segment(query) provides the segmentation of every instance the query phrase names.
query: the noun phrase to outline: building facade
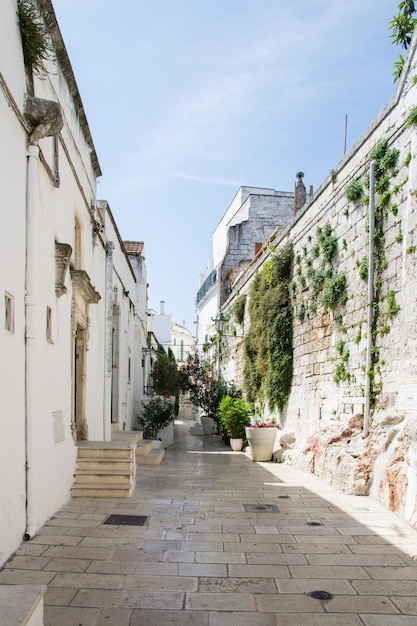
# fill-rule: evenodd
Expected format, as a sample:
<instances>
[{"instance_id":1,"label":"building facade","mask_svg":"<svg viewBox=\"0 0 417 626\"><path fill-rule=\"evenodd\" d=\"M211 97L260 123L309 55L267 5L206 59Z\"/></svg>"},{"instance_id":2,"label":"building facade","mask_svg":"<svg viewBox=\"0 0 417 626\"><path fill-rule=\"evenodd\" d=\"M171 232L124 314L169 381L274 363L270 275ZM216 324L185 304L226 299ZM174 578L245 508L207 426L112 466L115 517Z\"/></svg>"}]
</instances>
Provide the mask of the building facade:
<instances>
[{"instance_id":1,"label":"building facade","mask_svg":"<svg viewBox=\"0 0 417 626\"><path fill-rule=\"evenodd\" d=\"M215 344L214 340L216 333L215 320L219 313L219 308L227 299L231 291L231 287L239 275L243 273L257 253L276 230L286 225L295 214L297 198L303 205L307 197L301 172L294 192L282 192L266 188L244 187L240 188L214 231L212 241L212 250L206 270L201 274L199 288L196 299L197 344L200 349L208 350Z\"/></svg>"},{"instance_id":2,"label":"building facade","mask_svg":"<svg viewBox=\"0 0 417 626\"><path fill-rule=\"evenodd\" d=\"M140 349L146 345L146 274L143 263L127 253L107 203L96 201L96 183L101 171L76 83L50 0L40 0L34 6L51 42L51 57L43 63L45 70L40 76L28 62L18 21L16 0L4 0L0 25L0 157L0 208L6 233L0 255L0 285L3 301L0 338L1 363L0 380L3 411L0 426L0 499L2 510L0 518L0 565L15 550L23 539L32 537L39 527L61 507L70 496L78 442L84 440L104 441L111 438L113 429L130 429L134 423L143 383Z\"/></svg>"}]
</instances>

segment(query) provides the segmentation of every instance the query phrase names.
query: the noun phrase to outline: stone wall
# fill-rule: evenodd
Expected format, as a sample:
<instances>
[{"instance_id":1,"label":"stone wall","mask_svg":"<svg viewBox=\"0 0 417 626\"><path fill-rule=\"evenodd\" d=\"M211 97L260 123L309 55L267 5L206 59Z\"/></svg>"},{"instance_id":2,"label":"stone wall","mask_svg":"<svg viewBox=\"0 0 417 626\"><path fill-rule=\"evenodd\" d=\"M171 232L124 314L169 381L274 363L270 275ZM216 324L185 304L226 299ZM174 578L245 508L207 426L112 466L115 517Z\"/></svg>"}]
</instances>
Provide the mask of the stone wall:
<instances>
[{"instance_id":1,"label":"stone wall","mask_svg":"<svg viewBox=\"0 0 417 626\"><path fill-rule=\"evenodd\" d=\"M249 264L256 253L257 245L262 245L274 232L278 226L285 225L291 220L294 214L294 198L292 194L276 192L275 195L250 194L243 204L242 209L247 205L248 219L230 226L227 232L227 249L222 263L220 272L221 288L220 292L221 303L226 300L230 292L230 286Z\"/></svg>"},{"instance_id":2,"label":"stone wall","mask_svg":"<svg viewBox=\"0 0 417 626\"><path fill-rule=\"evenodd\" d=\"M417 130L407 124L408 115L417 102L416 67L416 40L414 38L397 93L369 128L332 172L305 207L271 243L279 247L291 240L294 247L294 261L292 291L294 318L293 336L294 358L292 390L288 404L280 416L287 441L294 441L282 451L278 458L309 470L349 493L370 494L398 512L413 525L417 526L416 494L417 438ZM374 149L383 144L387 154L399 153L397 164L386 172L386 180L379 179L376 198L378 215L383 217L374 235L377 256L372 309L377 321L367 329L368 290L364 259L368 257L368 197L356 201L347 199L346 192L352 181L362 180L367 195L366 179ZM223 310L231 312L236 298L249 293L251 279L270 255L266 249L232 285L232 292ZM346 301L335 306L322 303L327 278L338 288L336 276L346 278ZM243 340L232 339L228 355L234 362L235 382L243 386ZM365 392L368 379L372 381L369 420L367 425ZM368 370L366 360L368 336L372 337L373 366ZM237 334L244 334L250 323L247 312L242 326L237 325ZM326 246L337 248L330 261L326 260Z\"/></svg>"}]
</instances>

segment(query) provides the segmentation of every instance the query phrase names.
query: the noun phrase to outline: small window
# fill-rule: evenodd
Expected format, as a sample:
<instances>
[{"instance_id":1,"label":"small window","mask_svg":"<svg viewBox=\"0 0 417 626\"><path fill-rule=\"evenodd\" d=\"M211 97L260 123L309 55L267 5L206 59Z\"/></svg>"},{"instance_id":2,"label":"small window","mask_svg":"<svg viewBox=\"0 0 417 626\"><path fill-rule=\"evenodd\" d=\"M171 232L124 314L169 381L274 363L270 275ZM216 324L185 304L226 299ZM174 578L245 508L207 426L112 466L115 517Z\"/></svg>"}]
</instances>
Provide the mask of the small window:
<instances>
[{"instance_id":1,"label":"small window","mask_svg":"<svg viewBox=\"0 0 417 626\"><path fill-rule=\"evenodd\" d=\"M46 312L46 337L47 341L52 342L52 309L49 307L47 307Z\"/></svg>"},{"instance_id":2,"label":"small window","mask_svg":"<svg viewBox=\"0 0 417 626\"><path fill-rule=\"evenodd\" d=\"M131 383L131 357L129 357L128 360L128 383Z\"/></svg>"},{"instance_id":3,"label":"small window","mask_svg":"<svg viewBox=\"0 0 417 626\"><path fill-rule=\"evenodd\" d=\"M15 332L14 331L14 297L9 294L5 292L5 330L11 333Z\"/></svg>"}]
</instances>

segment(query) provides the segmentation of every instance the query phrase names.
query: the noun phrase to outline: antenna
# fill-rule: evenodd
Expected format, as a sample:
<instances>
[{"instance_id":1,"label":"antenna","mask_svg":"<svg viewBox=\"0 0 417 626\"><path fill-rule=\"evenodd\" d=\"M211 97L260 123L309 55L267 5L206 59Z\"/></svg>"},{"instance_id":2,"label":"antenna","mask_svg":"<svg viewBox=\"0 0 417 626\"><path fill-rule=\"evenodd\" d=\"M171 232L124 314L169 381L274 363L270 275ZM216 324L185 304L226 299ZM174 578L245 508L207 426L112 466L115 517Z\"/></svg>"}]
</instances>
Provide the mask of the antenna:
<instances>
[{"instance_id":1,"label":"antenna","mask_svg":"<svg viewBox=\"0 0 417 626\"><path fill-rule=\"evenodd\" d=\"M345 114L344 132L344 151L343 153L345 156L346 152L347 134L347 114Z\"/></svg>"}]
</instances>

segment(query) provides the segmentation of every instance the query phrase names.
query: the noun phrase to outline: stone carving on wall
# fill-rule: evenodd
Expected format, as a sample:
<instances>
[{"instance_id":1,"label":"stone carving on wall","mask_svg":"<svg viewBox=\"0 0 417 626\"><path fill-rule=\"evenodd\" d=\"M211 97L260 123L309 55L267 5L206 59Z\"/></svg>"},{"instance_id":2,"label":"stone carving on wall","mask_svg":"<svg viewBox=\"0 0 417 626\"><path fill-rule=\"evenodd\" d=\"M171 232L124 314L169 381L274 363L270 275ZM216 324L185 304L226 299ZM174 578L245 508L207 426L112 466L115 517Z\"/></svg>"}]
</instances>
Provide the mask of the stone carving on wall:
<instances>
[{"instance_id":1,"label":"stone carving on wall","mask_svg":"<svg viewBox=\"0 0 417 626\"><path fill-rule=\"evenodd\" d=\"M65 243L55 242L55 290L57 298L59 298L68 291L65 285L65 278L69 263L70 258L72 253L72 249L70 245Z\"/></svg>"}]
</instances>

